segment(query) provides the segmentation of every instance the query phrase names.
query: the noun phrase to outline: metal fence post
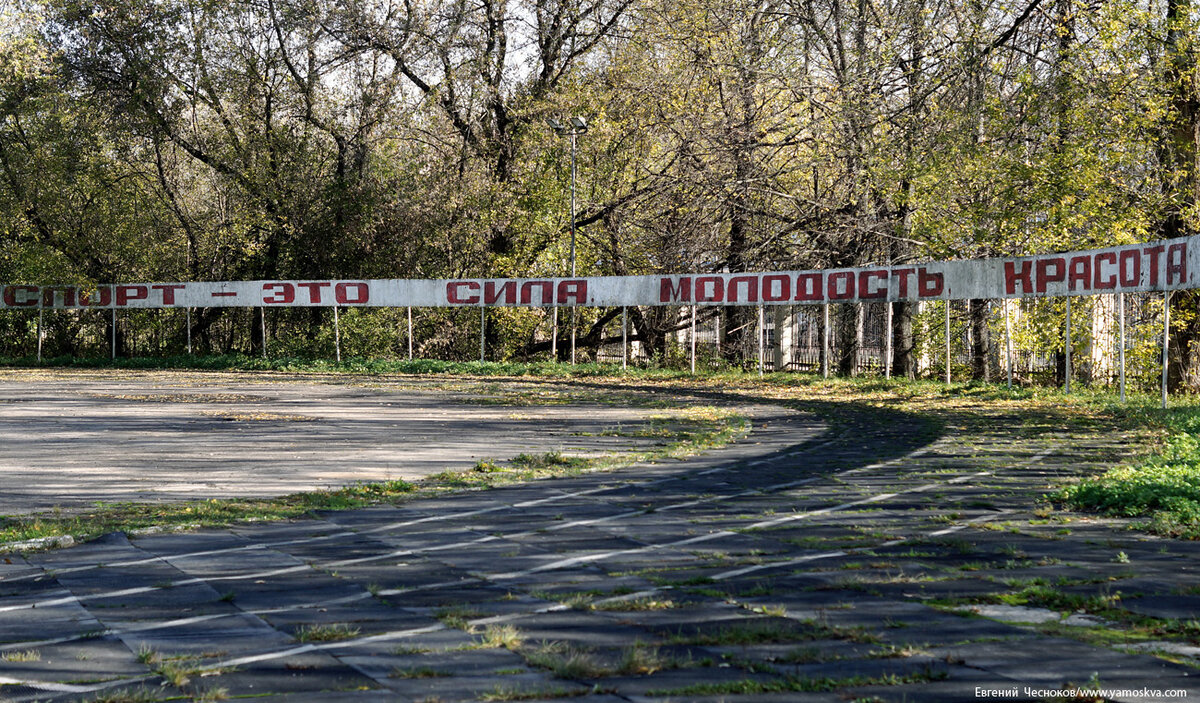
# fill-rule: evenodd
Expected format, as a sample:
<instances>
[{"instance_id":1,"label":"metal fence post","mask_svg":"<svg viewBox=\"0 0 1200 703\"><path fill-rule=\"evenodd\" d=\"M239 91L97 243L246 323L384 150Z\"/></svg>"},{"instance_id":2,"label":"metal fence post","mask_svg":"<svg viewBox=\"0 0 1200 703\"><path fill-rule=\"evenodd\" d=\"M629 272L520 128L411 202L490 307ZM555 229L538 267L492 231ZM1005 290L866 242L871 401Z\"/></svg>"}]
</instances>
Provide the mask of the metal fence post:
<instances>
[{"instance_id":1,"label":"metal fence post","mask_svg":"<svg viewBox=\"0 0 1200 703\"><path fill-rule=\"evenodd\" d=\"M891 369L893 349L893 333L892 329L893 321L893 303L889 301L885 303L886 307L886 315L884 335L885 339L884 362L883 366L885 379L891 379Z\"/></svg>"},{"instance_id":2,"label":"metal fence post","mask_svg":"<svg viewBox=\"0 0 1200 703\"><path fill-rule=\"evenodd\" d=\"M695 303L691 306L690 352L690 366L692 375L696 373L696 322L697 312Z\"/></svg>"},{"instance_id":3,"label":"metal fence post","mask_svg":"<svg viewBox=\"0 0 1200 703\"><path fill-rule=\"evenodd\" d=\"M951 384L951 335L950 300L947 298L945 302L945 361L946 365L945 372L945 383Z\"/></svg>"},{"instance_id":4,"label":"metal fence post","mask_svg":"<svg viewBox=\"0 0 1200 703\"><path fill-rule=\"evenodd\" d=\"M623 305L622 310L622 371L627 370L628 349L627 334L628 330L627 317L627 307Z\"/></svg>"},{"instance_id":5,"label":"metal fence post","mask_svg":"<svg viewBox=\"0 0 1200 703\"><path fill-rule=\"evenodd\" d=\"M1005 320L1006 363L1007 371L1007 385L1009 390L1012 390L1013 380L1013 365L1011 320L1009 306L1006 299L1002 299L1002 304L1004 308Z\"/></svg>"},{"instance_id":6,"label":"metal fence post","mask_svg":"<svg viewBox=\"0 0 1200 703\"><path fill-rule=\"evenodd\" d=\"M1119 377L1120 399L1122 403L1126 403L1126 372L1125 349L1126 342L1125 327L1125 297L1124 292L1118 293L1119 321Z\"/></svg>"},{"instance_id":7,"label":"metal fence post","mask_svg":"<svg viewBox=\"0 0 1200 703\"><path fill-rule=\"evenodd\" d=\"M828 380L830 372L830 312L828 303L822 303L822 309L823 319L821 339L822 346L820 364L822 377Z\"/></svg>"},{"instance_id":8,"label":"metal fence post","mask_svg":"<svg viewBox=\"0 0 1200 703\"><path fill-rule=\"evenodd\" d=\"M758 307L758 373L760 377L764 375L764 338L765 334L764 307L760 304Z\"/></svg>"},{"instance_id":9,"label":"metal fence post","mask_svg":"<svg viewBox=\"0 0 1200 703\"><path fill-rule=\"evenodd\" d=\"M340 339L340 324L338 306L333 306L335 322L335 343L336 359L339 364L341 362Z\"/></svg>"},{"instance_id":10,"label":"metal fence post","mask_svg":"<svg viewBox=\"0 0 1200 703\"><path fill-rule=\"evenodd\" d=\"M1169 306L1171 295L1170 290L1163 293L1163 304L1164 324L1163 335L1162 358L1161 398L1164 411L1167 406L1167 400L1168 390L1167 386L1168 380L1169 344L1169 336L1170 314Z\"/></svg>"}]
</instances>

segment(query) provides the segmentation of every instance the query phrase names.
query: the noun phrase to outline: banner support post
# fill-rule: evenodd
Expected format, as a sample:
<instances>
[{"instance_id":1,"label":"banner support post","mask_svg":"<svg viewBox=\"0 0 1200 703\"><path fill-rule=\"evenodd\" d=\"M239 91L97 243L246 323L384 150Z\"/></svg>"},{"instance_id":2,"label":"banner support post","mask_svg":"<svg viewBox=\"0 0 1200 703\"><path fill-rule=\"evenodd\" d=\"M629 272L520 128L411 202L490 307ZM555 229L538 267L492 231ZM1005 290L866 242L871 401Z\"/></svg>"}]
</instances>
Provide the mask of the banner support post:
<instances>
[{"instance_id":1,"label":"banner support post","mask_svg":"<svg viewBox=\"0 0 1200 703\"><path fill-rule=\"evenodd\" d=\"M116 349L117 327L117 314L116 307L114 302L111 312L112 331L111 332L111 357L114 361L116 358Z\"/></svg>"},{"instance_id":2,"label":"banner support post","mask_svg":"<svg viewBox=\"0 0 1200 703\"><path fill-rule=\"evenodd\" d=\"M573 367L576 363L576 340L577 318L577 307L572 305L571 310L572 314L571 319L571 364Z\"/></svg>"},{"instance_id":3,"label":"banner support post","mask_svg":"<svg viewBox=\"0 0 1200 703\"><path fill-rule=\"evenodd\" d=\"M408 360L412 362L413 356L413 336L412 313L412 306L407 306L407 342Z\"/></svg>"},{"instance_id":4,"label":"banner support post","mask_svg":"<svg viewBox=\"0 0 1200 703\"><path fill-rule=\"evenodd\" d=\"M1065 393L1071 393L1072 361L1071 318L1072 314L1072 299L1069 295L1066 299L1065 360Z\"/></svg>"},{"instance_id":5,"label":"banner support post","mask_svg":"<svg viewBox=\"0 0 1200 703\"><path fill-rule=\"evenodd\" d=\"M485 340L486 318L486 307L480 305L480 361L482 364L485 360Z\"/></svg>"},{"instance_id":6,"label":"banner support post","mask_svg":"<svg viewBox=\"0 0 1200 703\"><path fill-rule=\"evenodd\" d=\"M886 307L886 317L884 334L885 338L884 363L883 363L885 379L891 379L891 369L893 350L893 303L889 301L885 303Z\"/></svg>"},{"instance_id":7,"label":"banner support post","mask_svg":"<svg viewBox=\"0 0 1200 703\"><path fill-rule=\"evenodd\" d=\"M627 336L628 329L627 318L627 306L622 306L622 369L623 371L627 370L628 349Z\"/></svg>"},{"instance_id":8,"label":"banner support post","mask_svg":"<svg viewBox=\"0 0 1200 703\"><path fill-rule=\"evenodd\" d=\"M1125 351L1126 340L1125 329L1125 295L1123 291L1117 294L1119 313L1119 378L1120 400L1123 405L1126 401L1126 374Z\"/></svg>"},{"instance_id":9,"label":"banner support post","mask_svg":"<svg viewBox=\"0 0 1200 703\"><path fill-rule=\"evenodd\" d=\"M557 364L557 344L558 322L557 305L552 306L553 316L552 330L551 349L551 361Z\"/></svg>"},{"instance_id":10,"label":"banner support post","mask_svg":"<svg viewBox=\"0 0 1200 703\"><path fill-rule=\"evenodd\" d=\"M334 312L335 332L335 343L336 359L339 364L341 362L340 339L340 324L338 306L334 304L333 308Z\"/></svg>"},{"instance_id":11,"label":"banner support post","mask_svg":"<svg viewBox=\"0 0 1200 703\"><path fill-rule=\"evenodd\" d=\"M1162 407L1165 410L1167 406L1167 397L1168 391L1167 387L1168 375L1169 347L1169 335L1170 315L1169 304L1171 296L1171 291L1165 291L1163 295L1163 304L1164 322L1163 337L1161 393Z\"/></svg>"},{"instance_id":12,"label":"banner support post","mask_svg":"<svg viewBox=\"0 0 1200 703\"><path fill-rule=\"evenodd\" d=\"M37 359L39 363L42 361L43 349L43 317L44 309L39 305L37 329Z\"/></svg>"},{"instance_id":13,"label":"banner support post","mask_svg":"<svg viewBox=\"0 0 1200 703\"><path fill-rule=\"evenodd\" d=\"M690 349L690 368L693 375L696 373L696 319L697 317L696 306L694 303L691 307Z\"/></svg>"},{"instance_id":14,"label":"banner support post","mask_svg":"<svg viewBox=\"0 0 1200 703\"><path fill-rule=\"evenodd\" d=\"M260 321L262 336L262 354L264 359L268 359L268 347L267 330L265 322L265 307L260 307Z\"/></svg>"},{"instance_id":15,"label":"banner support post","mask_svg":"<svg viewBox=\"0 0 1200 703\"><path fill-rule=\"evenodd\" d=\"M1005 319L1006 366L1007 370L1007 384L1008 390L1012 391L1013 381L1013 366L1011 321L1009 305L1006 298L1001 300L1004 309Z\"/></svg>"},{"instance_id":16,"label":"banner support post","mask_svg":"<svg viewBox=\"0 0 1200 703\"><path fill-rule=\"evenodd\" d=\"M945 371L945 381L948 386L951 382L951 337L950 298L945 299L945 362L946 366Z\"/></svg>"},{"instance_id":17,"label":"banner support post","mask_svg":"<svg viewBox=\"0 0 1200 703\"><path fill-rule=\"evenodd\" d=\"M828 380L830 370L829 365L830 343L830 316L828 303L823 303L822 308L823 322L822 326L821 341L822 346L820 364L822 377Z\"/></svg>"},{"instance_id":18,"label":"banner support post","mask_svg":"<svg viewBox=\"0 0 1200 703\"><path fill-rule=\"evenodd\" d=\"M764 339L765 334L764 309L761 303L758 307L758 374L761 378L764 373Z\"/></svg>"},{"instance_id":19,"label":"banner support post","mask_svg":"<svg viewBox=\"0 0 1200 703\"><path fill-rule=\"evenodd\" d=\"M190 357L192 354L192 335L191 312L191 308L186 306L185 311L186 337L187 349L187 353Z\"/></svg>"}]
</instances>

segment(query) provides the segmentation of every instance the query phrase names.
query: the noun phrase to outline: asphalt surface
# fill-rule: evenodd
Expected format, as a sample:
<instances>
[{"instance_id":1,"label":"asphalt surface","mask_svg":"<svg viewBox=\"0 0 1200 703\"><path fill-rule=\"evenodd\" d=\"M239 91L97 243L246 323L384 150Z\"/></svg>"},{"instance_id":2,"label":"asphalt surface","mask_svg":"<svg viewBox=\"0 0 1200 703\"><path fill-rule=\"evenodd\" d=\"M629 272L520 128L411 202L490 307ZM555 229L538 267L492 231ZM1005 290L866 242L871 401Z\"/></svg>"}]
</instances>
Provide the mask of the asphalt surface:
<instances>
[{"instance_id":1,"label":"asphalt surface","mask_svg":"<svg viewBox=\"0 0 1200 703\"><path fill-rule=\"evenodd\" d=\"M655 442L605 436L604 431L619 426L631 433L661 409L589 402L542 405L535 389L495 383L457 384L443 380L407 380L400 384L344 377L298 376L282 383L278 374L219 373L0 371L0 514L18 514L53 508L76 508L100 502L185 500L214 497L271 496L367 481L417 478L448 470L464 470L481 461L556 450L584 456L643 448Z\"/></svg>"},{"instance_id":2,"label":"asphalt surface","mask_svg":"<svg viewBox=\"0 0 1200 703\"><path fill-rule=\"evenodd\" d=\"M1154 700L1200 694L1196 663L1200 616L1196 543L1147 538L1120 523L1089 518L1048 519L1038 498L1057 480L1101 470L1124 457L1125 438L1116 433L1074 432L997 416L986 431L950 416L936 433L921 419L901 414L843 412L837 424L763 399L747 440L697 457L487 491L321 515L316 519L133 538L117 533L73 548L0 557L0 701L181 700L358 701L570 700L603 703L638 701L870 701L1060 700L1062 691L1084 687L1105 700ZM1100 598L1112 607L1104 617L994 597L1032 588L1053 588L1062 603ZM1138 618L1163 624L1161 641L1127 641L1108 635ZM499 444L512 438L477 431L463 441ZM699 393L702 403L750 402ZM412 395L412 389L374 390L382 395Z\"/></svg>"}]
</instances>

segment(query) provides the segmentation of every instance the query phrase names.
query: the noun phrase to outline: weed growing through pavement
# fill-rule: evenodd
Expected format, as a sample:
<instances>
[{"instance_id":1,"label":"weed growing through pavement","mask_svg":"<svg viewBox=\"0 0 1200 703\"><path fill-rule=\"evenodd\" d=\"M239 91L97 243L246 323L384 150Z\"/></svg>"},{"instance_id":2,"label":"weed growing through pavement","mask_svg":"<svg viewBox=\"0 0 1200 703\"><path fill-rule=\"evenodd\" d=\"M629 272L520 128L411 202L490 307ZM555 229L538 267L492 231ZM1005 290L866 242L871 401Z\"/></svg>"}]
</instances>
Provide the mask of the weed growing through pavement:
<instances>
[{"instance_id":1,"label":"weed growing through pavement","mask_svg":"<svg viewBox=\"0 0 1200 703\"><path fill-rule=\"evenodd\" d=\"M315 624L313 625L302 625L296 630L295 637L299 642L324 642L345 640L357 637L360 632L360 628L344 624Z\"/></svg>"}]
</instances>

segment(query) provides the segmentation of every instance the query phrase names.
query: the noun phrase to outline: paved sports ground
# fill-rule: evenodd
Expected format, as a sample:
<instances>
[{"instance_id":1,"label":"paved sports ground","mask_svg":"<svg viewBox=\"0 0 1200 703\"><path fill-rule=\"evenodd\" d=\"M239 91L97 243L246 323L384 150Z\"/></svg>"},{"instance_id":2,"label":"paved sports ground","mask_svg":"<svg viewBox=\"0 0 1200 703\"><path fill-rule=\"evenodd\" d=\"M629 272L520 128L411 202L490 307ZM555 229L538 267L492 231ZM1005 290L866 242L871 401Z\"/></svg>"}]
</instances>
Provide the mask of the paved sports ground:
<instances>
[{"instance_id":1,"label":"paved sports ground","mask_svg":"<svg viewBox=\"0 0 1200 703\"><path fill-rule=\"evenodd\" d=\"M903 404L853 402L820 389L697 385L642 388L631 381L292 376L239 374L0 371L0 514L85 511L97 502L171 502L325 489L357 481L414 479L451 470L500 476L517 455L660 457L487 490L477 487L297 519L182 531L115 533L62 549L13 548L0 555L0 701L260 700L265 701L878 701L1058 700L1069 689L1078 700L1185 700L1200 697L1200 543L1149 537L1117 521L1059 512L1040 500L1054 484L1129 461L1138 439L1100 420L1067 422L1050 404L985 403L948 395L918 414ZM684 458L654 453L686 433L695 416L715 409L746 419L737 441Z\"/></svg>"}]
</instances>

